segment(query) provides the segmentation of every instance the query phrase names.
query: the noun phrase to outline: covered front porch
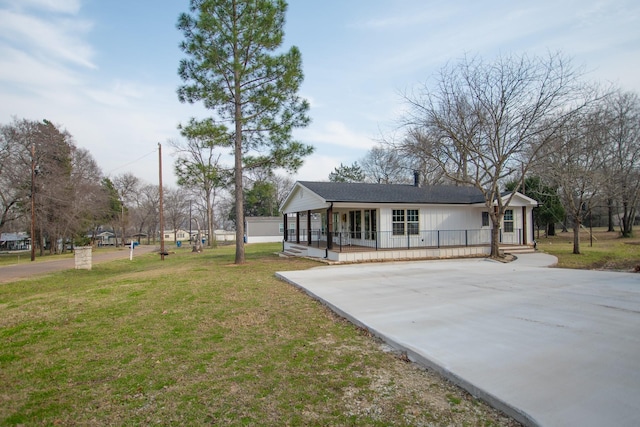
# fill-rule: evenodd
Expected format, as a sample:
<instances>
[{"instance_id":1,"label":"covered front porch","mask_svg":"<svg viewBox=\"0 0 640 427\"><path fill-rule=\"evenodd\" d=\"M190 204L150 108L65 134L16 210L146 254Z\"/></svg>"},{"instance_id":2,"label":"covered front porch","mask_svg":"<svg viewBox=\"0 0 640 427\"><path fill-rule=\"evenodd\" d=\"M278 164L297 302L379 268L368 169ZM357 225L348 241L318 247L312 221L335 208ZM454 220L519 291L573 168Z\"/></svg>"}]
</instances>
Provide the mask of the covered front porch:
<instances>
[{"instance_id":1,"label":"covered front porch","mask_svg":"<svg viewBox=\"0 0 640 427\"><path fill-rule=\"evenodd\" d=\"M283 254L291 256L300 256L324 259L333 262L357 262L414 259L431 259L477 257L487 257L490 253L491 230L487 228L456 230L423 230L408 232L404 235L394 235L394 231L378 231L376 225L377 213L375 209L361 211L368 215L359 215L365 219L359 225L354 209L346 212L310 211L284 216L284 231ZM526 238L522 229L514 229L508 233L500 232L500 248L505 253L519 253L533 251L532 246L525 244ZM334 228L347 231L329 231ZM332 225L327 217L334 220Z\"/></svg>"}]
</instances>

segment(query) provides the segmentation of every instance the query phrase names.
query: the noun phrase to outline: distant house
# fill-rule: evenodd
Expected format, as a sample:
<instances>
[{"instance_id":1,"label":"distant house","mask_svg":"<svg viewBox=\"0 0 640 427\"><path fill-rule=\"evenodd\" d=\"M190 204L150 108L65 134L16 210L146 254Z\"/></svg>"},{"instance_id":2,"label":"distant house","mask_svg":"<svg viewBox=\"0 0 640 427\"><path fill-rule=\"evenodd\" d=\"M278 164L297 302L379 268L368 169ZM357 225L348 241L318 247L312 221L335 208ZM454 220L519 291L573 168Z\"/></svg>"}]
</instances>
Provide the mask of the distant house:
<instances>
[{"instance_id":1,"label":"distant house","mask_svg":"<svg viewBox=\"0 0 640 427\"><path fill-rule=\"evenodd\" d=\"M192 242L196 242L199 235L202 243L206 244L208 240L208 230L200 230L200 231L193 229L191 231L179 229L177 230L164 230L163 239L166 242L180 242L185 243ZM214 237L216 241L231 241L235 240L235 232L223 230L214 230Z\"/></svg>"},{"instance_id":2,"label":"distant house","mask_svg":"<svg viewBox=\"0 0 640 427\"><path fill-rule=\"evenodd\" d=\"M284 225L284 249L286 253L327 259L335 261L358 261L387 259L440 258L471 256L487 256L490 252L491 226L488 209L481 191L472 187L403 185L301 181L296 183L281 207ZM517 192L512 199L501 224L500 241L503 248L533 249L533 230L532 209L538 205L536 201ZM319 218L319 225L313 225L313 217Z\"/></svg>"},{"instance_id":3,"label":"distant house","mask_svg":"<svg viewBox=\"0 0 640 427\"><path fill-rule=\"evenodd\" d=\"M224 230L218 229L219 230L214 230L214 235L217 242L224 242L235 241L235 237L236 237L235 231Z\"/></svg>"},{"instance_id":4,"label":"distant house","mask_svg":"<svg viewBox=\"0 0 640 427\"><path fill-rule=\"evenodd\" d=\"M13 251L28 250L31 248L30 243L30 238L27 233L21 232L16 233L0 233L0 250L5 251Z\"/></svg>"},{"instance_id":5,"label":"distant house","mask_svg":"<svg viewBox=\"0 0 640 427\"><path fill-rule=\"evenodd\" d=\"M116 243L116 236L113 232L107 231L103 231L99 233L98 233L93 236L95 242L98 246L102 246L115 245Z\"/></svg>"},{"instance_id":6,"label":"distant house","mask_svg":"<svg viewBox=\"0 0 640 427\"><path fill-rule=\"evenodd\" d=\"M179 229L177 230L165 230L164 233L164 241L186 241L188 242L190 237L189 232L188 230Z\"/></svg>"}]
</instances>

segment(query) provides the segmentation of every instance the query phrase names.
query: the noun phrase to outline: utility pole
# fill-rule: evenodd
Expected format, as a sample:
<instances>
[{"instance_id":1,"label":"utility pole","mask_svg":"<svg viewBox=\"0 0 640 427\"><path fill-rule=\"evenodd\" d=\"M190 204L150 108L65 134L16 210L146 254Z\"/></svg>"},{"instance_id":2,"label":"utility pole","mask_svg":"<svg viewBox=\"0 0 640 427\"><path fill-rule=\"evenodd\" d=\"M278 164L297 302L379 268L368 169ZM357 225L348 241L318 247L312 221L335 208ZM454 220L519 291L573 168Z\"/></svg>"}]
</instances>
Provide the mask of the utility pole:
<instances>
[{"instance_id":1,"label":"utility pole","mask_svg":"<svg viewBox=\"0 0 640 427\"><path fill-rule=\"evenodd\" d=\"M164 238L164 228L163 205L163 194L162 171L162 154L161 145L162 144L158 143L159 153L159 211L160 233L160 250L161 260L164 260L165 255Z\"/></svg>"},{"instance_id":2,"label":"utility pole","mask_svg":"<svg viewBox=\"0 0 640 427\"><path fill-rule=\"evenodd\" d=\"M35 202L35 145L32 141L31 146L31 204L31 261L35 260Z\"/></svg>"},{"instance_id":3,"label":"utility pole","mask_svg":"<svg viewBox=\"0 0 640 427\"><path fill-rule=\"evenodd\" d=\"M121 199L121 219L122 233L121 240L122 246L124 249L125 243L125 228L124 209L124 201L125 200Z\"/></svg>"}]
</instances>

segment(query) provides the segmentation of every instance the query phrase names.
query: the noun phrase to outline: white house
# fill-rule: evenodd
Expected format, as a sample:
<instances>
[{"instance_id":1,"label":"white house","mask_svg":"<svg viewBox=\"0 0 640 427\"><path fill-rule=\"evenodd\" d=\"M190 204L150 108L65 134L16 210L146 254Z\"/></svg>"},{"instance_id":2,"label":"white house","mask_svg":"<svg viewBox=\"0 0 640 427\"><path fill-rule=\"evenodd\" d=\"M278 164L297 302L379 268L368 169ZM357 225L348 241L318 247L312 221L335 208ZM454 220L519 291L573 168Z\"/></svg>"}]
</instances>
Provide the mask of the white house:
<instances>
[{"instance_id":1,"label":"white house","mask_svg":"<svg viewBox=\"0 0 640 427\"><path fill-rule=\"evenodd\" d=\"M471 256L487 256L490 252L491 226L488 209L481 192L473 187L382 184L319 182L300 181L296 183L281 207L284 225L284 253L323 258L335 261L346 262L389 259L440 258ZM515 193L506 211L500 230L501 248L507 252L515 248L533 249L533 230L532 209L538 205L536 201L519 193ZM319 228L312 225L312 218L317 216L321 219ZM503 194L503 201L509 197Z\"/></svg>"},{"instance_id":2,"label":"white house","mask_svg":"<svg viewBox=\"0 0 640 427\"><path fill-rule=\"evenodd\" d=\"M115 245L116 241L121 241L121 238L116 238L116 236L113 232L107 231L103 231L97 234L93 234L93 237L97 245L100 246Z\"/></svg>"},{"instance_id":3,"label":"white house","mask_svg":"<svg viewBox=\"0 0 640 427\"><path fill-rule=\"evenodd\" d=\"M19 232L17 233L0 233L0 250L15 251L20 251L29 250L31 247L30 242L30 238L28 234L24 232Z\"/></svg>"}]
</instances>

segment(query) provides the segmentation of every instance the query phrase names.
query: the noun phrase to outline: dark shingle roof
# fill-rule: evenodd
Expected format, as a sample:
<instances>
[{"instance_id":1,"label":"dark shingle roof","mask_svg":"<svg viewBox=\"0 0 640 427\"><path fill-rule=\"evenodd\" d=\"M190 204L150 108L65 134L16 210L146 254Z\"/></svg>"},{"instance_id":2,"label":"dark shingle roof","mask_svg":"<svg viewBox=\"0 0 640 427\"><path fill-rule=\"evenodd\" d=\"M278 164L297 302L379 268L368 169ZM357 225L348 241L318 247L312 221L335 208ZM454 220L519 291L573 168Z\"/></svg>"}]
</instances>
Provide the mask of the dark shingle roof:
<instances>
[{"instance_id":1,"label":"dark shingle roof","mask_svg":"<svg viewBox=\"0 0 640 427\"><path fill-rule=\"evenodd\" d=\"M418 187L411 185L326 182L299 181L300 184L317 194L328 202L390 203L447 204L472 204L485 202L482 194L477 188L471 187L447 186L430 186Z\"/></svg>"}]
</instances>

